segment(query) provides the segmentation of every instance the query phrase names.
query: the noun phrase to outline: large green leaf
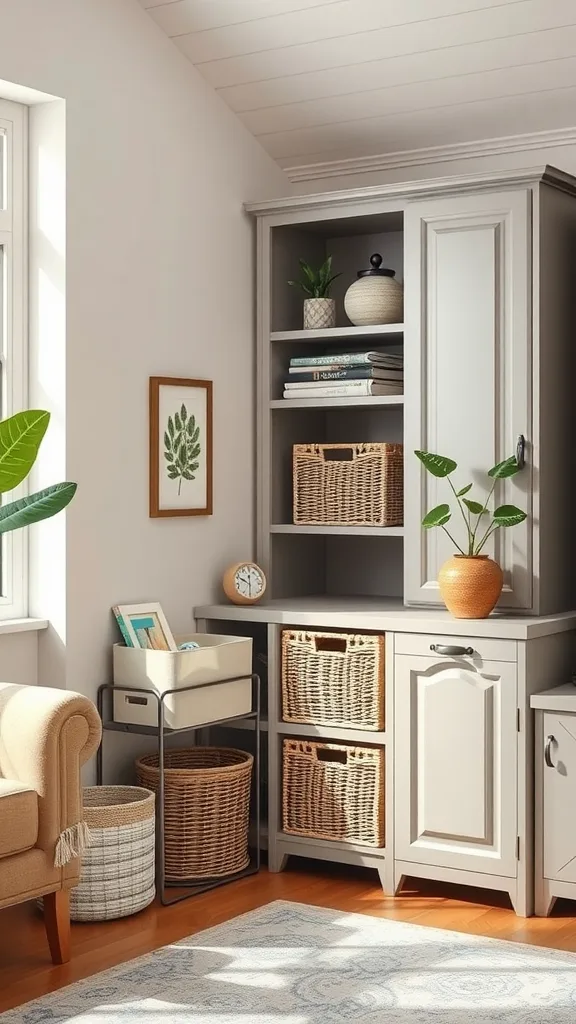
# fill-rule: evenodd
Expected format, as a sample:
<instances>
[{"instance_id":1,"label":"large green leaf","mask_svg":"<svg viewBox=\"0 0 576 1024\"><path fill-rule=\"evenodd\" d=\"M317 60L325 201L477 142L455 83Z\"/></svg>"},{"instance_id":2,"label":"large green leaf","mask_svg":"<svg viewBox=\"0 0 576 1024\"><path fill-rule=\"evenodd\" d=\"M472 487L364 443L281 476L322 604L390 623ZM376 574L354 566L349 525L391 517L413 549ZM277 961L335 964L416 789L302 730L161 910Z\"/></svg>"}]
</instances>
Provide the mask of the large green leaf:
<instances>
[{"instance_id":1,"label":"large green leaf","mask_svg":"<svg viewBox=\"0 0 576 1024\"><path fill-rule=\"evenodd\" d=\"M24 527L51 517L58 513L66 507L72 499L77 489L77 484L69 482L63 482L44 489L26 497L0 507L0 534Z\"/></svg>"},{"instance_id":2,"label":"large green leaf","mask_svg":"<svg viewBox=\"0 0 576 1024\"><path fill-rule=\"evenodd\" d=\"M13 489L26 478L36 459L40 445L49 423L50 414L42 410L28 410L16 414L0 423L0 494Z\"/></svg>"},{"instance_id":3,"label":"large green leaf","mask_svg":"<svg viewBox=\"0 0 576 1024\"><path fill-rule=\"evenodd\" d=\"M519 524L527 518L527 514L516 506L512 505L501 505L493 513L493 521L500 527L511 527Z\"/></svg>"},{"instance_id":4,"label":"large green leaf","mask_svg":"<svg viewBox=\"0 0 576 1024\"><path fill-rule=\"evenodd\" d=\"M428 512L422 520L422 526L427 529L443 525L450 520L451 516L450 509L448 504L441 504Z\"/></svg>"},{"instance_id":5,"label":"large green leaf","mask_svg":"<svg viewBox=\"0 0 576 1024\"><path fill-rule=\"evenodd\" d=\"M522 467L518 465L515 455L508 458L497 464L488 471L488 475L493 478L501 479L510 477L521 471Z\"/></svg>"},{"instance_id":6,"label":"large green leaf","mask_svg":"<svg viewBox=\"0 0 576 1024\"><path fill-rule=\"evenodd\" d=\"M467 498L463 498L463 501L472 514L479 515L486 511L481 503Z\"/></svg>"},{"instance_id":7,"label":"large green leaf","mask_svg":"<svg viewBox=\"0 0 576 1024\"><path fill-rule=\"evenodd\" d=\"M419 459L428 471L435 477L442 478L451 474L457 467L457 463L451 459L437 454L416 450L414 453Z\"/></svg>"}]
</instances>

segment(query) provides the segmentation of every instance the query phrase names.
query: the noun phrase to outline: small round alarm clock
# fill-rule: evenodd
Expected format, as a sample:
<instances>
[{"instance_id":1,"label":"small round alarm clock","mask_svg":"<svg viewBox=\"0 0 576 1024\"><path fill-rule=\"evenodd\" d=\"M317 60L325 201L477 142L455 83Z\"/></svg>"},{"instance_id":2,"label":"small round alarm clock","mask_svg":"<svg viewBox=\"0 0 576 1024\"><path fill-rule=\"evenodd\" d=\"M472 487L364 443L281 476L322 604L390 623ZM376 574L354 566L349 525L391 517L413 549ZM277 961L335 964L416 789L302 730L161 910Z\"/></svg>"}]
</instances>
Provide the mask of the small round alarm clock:
<instances>
[{"instance_id":1,"label":"small round alarm clock","mask_svg":"<svg viewBox=\"0 0 576 1024\"><path fill-rule=\"evenodd\" d=\"M262 598L266 589L266 578L264 572L255 562L239 562L229 567L226 571L223 578L223 587L226 597L235 604L254 604Z\"/></svg>"}]
</instances>

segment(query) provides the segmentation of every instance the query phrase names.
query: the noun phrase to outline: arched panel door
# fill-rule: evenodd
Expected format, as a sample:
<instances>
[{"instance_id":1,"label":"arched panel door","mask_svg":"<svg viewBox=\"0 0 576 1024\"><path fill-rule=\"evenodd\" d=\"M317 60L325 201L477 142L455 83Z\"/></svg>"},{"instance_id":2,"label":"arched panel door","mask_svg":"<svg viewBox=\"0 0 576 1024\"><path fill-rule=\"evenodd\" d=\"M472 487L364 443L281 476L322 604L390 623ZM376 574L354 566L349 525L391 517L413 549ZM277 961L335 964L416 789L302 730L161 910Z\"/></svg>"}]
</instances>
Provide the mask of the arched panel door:
<instances>
[{"instance_id":1,"label":"arched panel door","mask_svg":"<svg viewBox=\"0 0 576 1024\"><path fill-rule=\"evenodd\" d=\"M517 788L516 666L512 663L494 662L477 669L471 661L405 656L395 658L395 856L398 860L512 877L516 876Z\"/></svg>"}]
</instances>

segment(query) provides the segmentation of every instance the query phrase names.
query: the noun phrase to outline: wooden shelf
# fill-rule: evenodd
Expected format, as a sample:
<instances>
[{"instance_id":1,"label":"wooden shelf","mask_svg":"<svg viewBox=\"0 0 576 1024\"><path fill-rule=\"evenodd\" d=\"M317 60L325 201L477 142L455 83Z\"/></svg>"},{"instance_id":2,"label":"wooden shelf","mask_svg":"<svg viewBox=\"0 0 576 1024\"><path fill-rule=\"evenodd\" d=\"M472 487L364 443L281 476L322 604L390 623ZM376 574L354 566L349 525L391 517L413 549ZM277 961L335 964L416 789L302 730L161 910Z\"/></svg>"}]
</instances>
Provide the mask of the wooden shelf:
<instances>
[{"instance_id":1,"label":"wooden shelf","mask_svg":"<svg viewBox=\"0 0 576 1024\"><path fill-rule=\"evenodd\" d=\"M404 324L393 324L358 327L353 326L314 330L299 330L272 332L270 336L272 342L292 342L296 341L309 342L361 342L365 340L372 342L378 339L382 342L389 343L403 336Z\"/></svg>"},{"instance_id":2,"label":"wooden shelf","mask_svg":"<svg viewBox=\"0 0 576 1024\"><path fill-rule=\"evenodd\" d=\"M270 409L305 409L309 408L324 409L347 407L355 407L364 408L369 407L402 406L404 402L404 395L360 396L345 397L298 399L279 399L270 401Z\"/></svg>"},{"instance_id":3,"label":"wooden shelf","mask_svg":"<svg viewBox=\"0 0 576 1024\"><path fill-rule=\"evenodd\" d=\"M404 537L404 526L394 527L338 526L279 524L272 524L269 532L276 534L303 535L336 536L390 537Z\"/></svg>"},{"instance_id":4,"label":"wooden shelf","mask_svg":"<svg viewBox=\"0 0 576 1024\"><path fill-rule=\"evenodd\" d=\"M295 723L289 723L280 721L275 728L280 736L289 736L326 739L335 742L349 742L364 745L384 745L386 741L386 733L382 731L363 730L356 728L341 728L333 726L324 726Z\"/></svg>"}]
</instances>

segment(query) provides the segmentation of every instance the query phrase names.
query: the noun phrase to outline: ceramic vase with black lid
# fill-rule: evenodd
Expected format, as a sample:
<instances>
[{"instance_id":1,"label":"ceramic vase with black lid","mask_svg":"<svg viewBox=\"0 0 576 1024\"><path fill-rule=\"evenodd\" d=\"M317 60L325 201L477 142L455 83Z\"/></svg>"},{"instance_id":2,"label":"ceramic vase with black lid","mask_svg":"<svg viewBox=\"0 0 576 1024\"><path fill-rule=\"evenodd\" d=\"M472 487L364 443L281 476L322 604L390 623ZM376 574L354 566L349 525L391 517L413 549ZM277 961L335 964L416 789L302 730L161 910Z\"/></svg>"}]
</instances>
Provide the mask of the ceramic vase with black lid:
<instances>
[{"instance_id":1,"label":"ceramic vase with black lid","mask_svg":"<svg viewBox=\"0 0 576 1024\"><path fill-rule=\"evenodd\" d=\"M403 289L401 284L395 280L395 270L382 268L382 256L374 253L370 258L371 269L359 271L357 280L347 290L344 301L346 314L353 325L362 326L401 323L403 318Z\"/></svg>"}]
</instances>

